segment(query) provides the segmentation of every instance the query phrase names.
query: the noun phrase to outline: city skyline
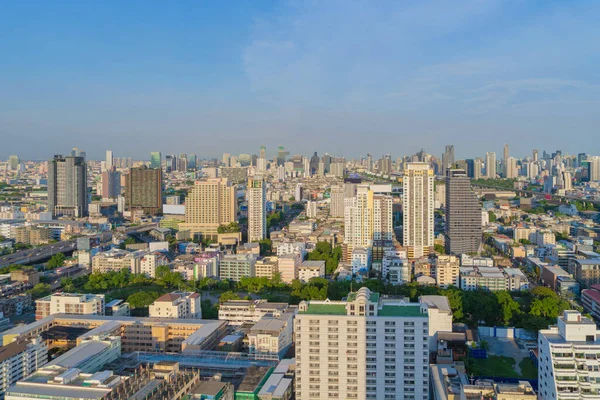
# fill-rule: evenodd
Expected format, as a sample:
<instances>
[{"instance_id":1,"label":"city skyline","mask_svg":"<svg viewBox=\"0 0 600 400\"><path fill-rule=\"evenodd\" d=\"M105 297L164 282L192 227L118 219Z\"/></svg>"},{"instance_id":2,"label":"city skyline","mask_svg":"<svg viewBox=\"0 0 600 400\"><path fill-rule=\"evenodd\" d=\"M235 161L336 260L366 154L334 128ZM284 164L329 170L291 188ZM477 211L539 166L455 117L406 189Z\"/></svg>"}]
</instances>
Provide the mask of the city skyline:
<instances>
[{"instance_id":1,"label":"city skyline","mask_svg":"<svg viewBox=\"0 0 600 400\"><path fill-rule=\"evenodd\" d=\"M448 141L456 145L458 158L493 150L500 155L503 143L518 143L527 148L558 148L568 134L571 153L585 146L591 154L600 152L592 140L599 118L593 110L600 99L597 52L579 43L598 43L594 23L600 14L600 5L589 1L532 3L478 2L360 3L348 4L334 1L289 3L240 2L237 7L183 3L161 7L141 7L134 2L127 5L39 4L35 7L14 3L6 6L0 20L8 33L0 46L6 59L0 66L0 119L3 142L0 159L16 153L24 159L47 159L69 144L90 150L90 158L103 159L99 141L119 142L119 150L139 159L158 148L165 154L192 148L196 154L216 156L226 151L241 153L250 147L266 144L272 155L279 143L299 154L328 151L354 158L366 147L374 154L387 154L392 147L412 154L422 148L439 155Z\"/></svg>"}]
</instances>

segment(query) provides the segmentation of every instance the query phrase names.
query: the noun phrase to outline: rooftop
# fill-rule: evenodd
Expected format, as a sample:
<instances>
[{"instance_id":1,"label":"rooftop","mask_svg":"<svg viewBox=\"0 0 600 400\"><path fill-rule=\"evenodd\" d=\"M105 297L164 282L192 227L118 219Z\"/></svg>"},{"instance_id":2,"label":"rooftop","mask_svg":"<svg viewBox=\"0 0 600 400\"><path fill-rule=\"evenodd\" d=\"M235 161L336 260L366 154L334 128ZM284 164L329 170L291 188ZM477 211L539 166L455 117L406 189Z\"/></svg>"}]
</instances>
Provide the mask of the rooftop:
<instances>
[{"instance_id":1,"label":"rooftop","mask_svg":"<svg viewBox=\"0 0 600 400\"><path fill-rule=\"evenodd\" d=\"M421 312L421 308L419 305L409 304L404 305L385 305L378 310L378 316L389 317L426 317L428 316L427 312L423 313Z\"/></svg>"},{"instance_id":2,"label":"rooftop","mask_svg":"<svg viewBox=\"0 0 600 400\"><path fill-rule=\"evenodd\" d=\"M329 315L347 315L346 304L344 303L311 303L309 300L307 308L307 311L302 311L298 314L306 314Z\"/></svg>"}]
</instances>

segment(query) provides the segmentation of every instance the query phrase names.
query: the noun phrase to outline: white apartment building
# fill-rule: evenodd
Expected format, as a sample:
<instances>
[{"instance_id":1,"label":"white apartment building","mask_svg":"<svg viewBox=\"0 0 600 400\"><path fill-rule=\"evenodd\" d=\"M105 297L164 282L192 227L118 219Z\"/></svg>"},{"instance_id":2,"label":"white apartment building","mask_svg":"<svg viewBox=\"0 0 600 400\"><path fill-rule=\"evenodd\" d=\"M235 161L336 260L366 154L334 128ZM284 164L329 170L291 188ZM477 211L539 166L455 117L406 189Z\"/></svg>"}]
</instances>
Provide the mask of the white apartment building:
<instances>
[{"instance_id":1,"label":"white apartment building","mask_svg":"<svg viewBox=\"0 0 600 400\"><path fill-rule=\"evenodd\" d=\"M156 268L159 266L167 265L169 261L167 257L163 254L158 252L146 254L140 258L140 273L152 278L154 278L156 273Z\"/></svg>"},{"instance_id":2,"label":"white apartment building","mask_svg":"<svg viewBox=\"0 0 600 400\"><path fill-rule=\"evenodd\" d=\"M421 296L419 299L419 303L427 304L428 308L429 322L429 352L437 352L438 332L452 332L452 313L447 296L438 296L432 295L430 296Z\"/></svg>"},{"instance_id":3,"label":"white apartment building","mask_svg":"<svg viewBox=\"0 0 600 400\"><path fill-rule=\"evenodd\" d=\"M344 186L332 186L330 193L330 217L335 218L344 218L344 206L345 190Z\"/></svg>"},{"instance_id":4,"label":"white apartment building","mask_svg":"<svg viewBox=\"0 0 600 400\"><path fill-rule=\"evenodd\" d=\"M260 319L250 330L248 334L248 349L250 354L278 355L281 359L287 352L291 346L293 341L293 326L294 312L286 312L281 315L276 317L269 314Z\"/></svg>"},{"instance_id":5,"label":"white apartment building","mask_svg":"<svg viewBox=\"0 0 600 400\"><path fill-rule=\"evenodd\" d=\"M403 182L403 245L408 251L408 258L418 258L428 254L433 250L434 244L434 176L433 171L427 163L408 163L406 167Z\"/></svg>"},{"instance_id":6,"label":"white apartment building","mask_svg":"<svg viewBox=\"0 0 600 400\"><path fill-rule=\"evenodd\" d=\"M304 261L298 267L298 279L303 282L307 282L311 279L317 277L325 277L325 261Z\"/></svg>"},{"instance_id":7,"label":"white apartment building","mask_svg":"<svg viewBox=\"0 0 600 400\"><path fill-rule=\"evenodd\" d=\"M558 317L556 326L551 326L547 329L540 330L538 336L538 394L540 400L594 399L600 397L600 370L598 356L600 352L600 331L592 320L582 316L578 311L570 310L565 310L562 316Z\"/></svg>"},{"instance_id":8,"label":"white apartment building","mask_svg":"<svg viewBox=\"0 0 600 400\"><path fill-rule=\"evenodd\" d=\"M255 267L256 259L254 255L250 254L227 254L219 261L219 277L222 279L229 279L238 282L240 281L242 277L255 277Z\"/></svg>"},{"instance_id":9,"label":"white apartment building","mask_svg":"<svg viewBox=\"0 0 600 400\"><path fill-rule=\"evenodd\" d=\"M483 289L491 291L499 291L503 290L514 291L521 291L529 289L529 281L522 271L517 268L508 268L502 269L495 267L460 267L460 287L462 290L475 291L473 290Z\"/></svg>"},{"instance_id":10,"label":"white apartment building","mask_svg":"<svg viewBox=\"0 0 600 400\"><path fill-rule=\"evenodd\" d=\"M492 258L484 257L471 256L467 254L460 254L460 266L466 267L470 266L485 267L493 267L494 263Z\"/></svg>"},{"instance_id":11,"label":"white apartment building","mask_svg":"<svg viewBox=\"0 0 600 400\"><path fill-rule=\"evenodd\" d=\"M109 251L100 253L92 257L92 271L95 273L106 273L110 271L114 271L118 272L125 268L129 269L130 273L140 273L140 263L142 258L147 255L147 252L141 250L132 252L118 249L113 249Z\"/></svg>"},{"instance_id":12,"label":"white apartment building","mask_svg":"<svg viewBox=\"0 0 600 400\"><path fill-rule=\"evenodd\" d=\"M278 257L265 257L256 261L255 266L255 277L265 277L271 279L273 278L274 274L278 272Z\"/></svg>"},{"instance_id":13,"label":"white apartment building","mask_svg":"<svg viewBox=\"0 0 600 400\"><path fill-rule=\"evenodd\" d=\"M248 242L257 242L267 237L266 212L266 184L261 176L257 176L248 179L247 190L248 212Z\"/></svg>"},{"instance_id":14,"label":"white apartment building","mask_svg":"<svg viewBox=\"0 0 600 400\"><path fill-rule=\"evenodd\" d=\"M434 259L433 266L434 274L436 281L436 285L442 288L446 288L449 286L459 287L460 283L460 264L457 257L452 255L439 255Z\"/></svg>"},{"instance_id":15,"label":"white apartment building","mask_svg":"<svg viewBox=\"0 0 600 400\"><path fill-rule=\"evenodd\" d=\"M306 205L306 216L309 218L316 218L317 216L317 202L315 201L308 201Z\"/></svg>"},{"instance_id":16,"label":"white apartment building","mask_svg":"<svg viewBox=\"0 0 600 400\"><path fill-rule=\"evenodd\" d=\"M54 293L54 294L36 300L36 321L51 315L58 314L83 315L104 315L105 303L105 296L101 294Z\"/></svg>"},{"instance_id":17,"label":"white apartment building","mask_svg":"<svg viewBox=\"0 0 600 400\"><path fill-rule=\"evenodd\" d=\"M256 323L268 314L275 317L283 314L289 309L289 305L286 303L272 303L262 299L260 300L234 300L228 301L220 305L219 310L219 320L226 321L231 325L241 325L245 323Z\"/></svg>"},{"instance_id":18,"label":"white apartment building","mask_svg":"<svg viewBox=\"0 0 600 400\"><path fill-rule=\"evenodd\" d=\"M307 252L306 248L306 244L302 242L281 242L276 245L276 250L278 258L287 254L300 254L302 259L306 258L305 257Z\"/></svg>"},{"instance_id":19,"label":"white apartment building","mask_svg":"<svg viewBox=\"0 0 600 400\"><path fill-rule=\"evenodd\" d=\"M30 340L20 340L12 342L0 347L0 398L4 398L4 395L8 388L20 380L31 374L43 366L48 363L48 354L47 356L48 347L46 342L40 338L35 338Z\"/></svg>"},{"instance_id":20,"label":"white apartment building","mask_svg":"<svg viewBox=\"0 0 600 400\"><path fill-rule=\"evenodd\" d=\"M543 246L547 244L555 244L555 238L556 240L555 234L551 231L535 231L530 234L529 241L534 244L538 246Z\"/></svg>"},{"instance_id":21,"label":"white apartment building","mask_svg":"<svg viewBox=\"0 0 600 400\"><path fill-rule=\"evenodd\" d=\"M201 294L194 292L179 292L175 291L164 295L158 298L149 308L149 316L159 318L193 319L202 319L201 302Z\"/></svg>"},{"instance_id":22,"label":"white apartment building","mask_svg":"<svg viewBox=\"0 0 600 400\"><path fill-rule=\"evenodd\" d=\"M425 399L429 397L429 321L427 304L407 303L401 300L381 297L367 288L361 288L358 292L350 293L346 301L302 301L294 325L296 349L296 396L297 400L340 399Z\"/></svg>"},{"instance_id":23,"label":"white apartment building","mask_svg":"<svg viewBox=\"0 0 600 400\"><path fill-rule=\"evenodd\" d=\"M389 254L385 254L382 260L382 277L389 280L390 283L398 285L398 284L409 283L411 280L411 267L407 258Z\"/></svg>"},{"instance_id":24,"label":"white apartment building","mask_svg":"<svg viewBox=\"0 0 600 400\"><path fill-rule=\"evenodd\" d=\"M504 268L503 270L507 283L507 291L523 291L529 289L529 282L527 276L518 268Z\"/></svg>"},{"instance_id":25,"label":"white apartment building","mask_svg":"<svg viewBox=\"0 0 600 400\"><path fill-rule=\"evenodd\" d=\"M357 247L353 249L351 257L352 273L357 274L360 272L367 273L370 268L371 264L371 247Z\"/></svg>"}]
</instances>

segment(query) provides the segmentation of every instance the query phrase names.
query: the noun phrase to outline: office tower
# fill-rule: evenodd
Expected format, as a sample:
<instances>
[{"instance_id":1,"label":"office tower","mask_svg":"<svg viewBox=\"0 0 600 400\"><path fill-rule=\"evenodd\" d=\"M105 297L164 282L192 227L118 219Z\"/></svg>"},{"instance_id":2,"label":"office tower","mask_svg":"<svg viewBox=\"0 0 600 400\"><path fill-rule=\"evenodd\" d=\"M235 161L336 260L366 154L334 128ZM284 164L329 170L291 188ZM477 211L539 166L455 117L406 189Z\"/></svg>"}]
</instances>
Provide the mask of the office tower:
<instances>
[{"instance_id":1,"label":"office tower","mask_svg":"<svg viewBox=\"0 0 600 400\"><path fill-rule=\"evenodd\" d=\"M434 181L433 170L425 163L408 163L405 172L403 183L403 245L407 248L408 252L409 258L418 258L428 254L433 250L434 243L433 239L434 233L434 200L433 196L434 190Z\"/></svg>"},{"instance_id":2,"label":"office tower","mask_svg":"<svg viewBox=\"0 0 600 400\"><path fill-rule=\"evenodd\" d=\"M367 154L366 161L366 165L368 173L373 171L373 161L372 156L371 154Z\"/></svg>"},{"instance_id":3,"label":"office tower","mask_svg":"<svg viewBox=\"0 0 600 400\"><path fill-rule=\"evenodd\" d=\"M445 246L447 254L454 254L473 253L478 252L481 241L482 234L481 221L481 207L478 199L474 192L472 191L470 181L464 170L454 169L450 169L446 177L446 191L445 212L446 216L445 235Z\"/></svg>"},{"instance_id":4,"label":"office tower","mask_svg":"<svg viewBox=\"0 0 600 400\"><path fill-rule=\"evenodd\" d=\"M504 165L505 171L505 178L512 179L516 178L518 176L518 172L517 161L516 159L512 157L508 157L506 160L505 167Z\"/></svg>"},{"instance_id":5,"label":"office tower","mask_svg":"<svg viewBox=\"0 0 600 400\"><path fill-rule=\"evenodd\" d=\"M267 159L266 150L266 146L262 145L263 146L260 146L259 154L259 158Z\"/></svg>"},{"instance_id":6,"label":"office tower","mask_svg":"<svg viewBox=\"0 0 600 400\"><path fill-rule=\"evenodd\" d=\"M257 242L266 238L267 233L266 216L266 184L261 175L249 178L247 188L248 214L248 242Z\"/></svg>"},{"instance_id":7,"label":"office tower","mask_svg":"<svg viewBox=\"0 0 600 400\"><path fill-rule=\"evenodd\" d=\"M188 157L188 168L195 171L197 168L197 158L196 154L189 154Z\"/></svg>"},{"instance_id":8,"label":"office tower","mask_svg":"<svg viewBox=\"0 0 600 400\"><path fill-rule=\"evenodd\" d=\"M81 149L74 147L71 152L71 156L74 157L80 157L81 155Z\"/></svg>"},{"instance_id":9,"label":"office tower","mask_svg":"<svg viewBox=\"0 0 600 400\"><path fill-rule=\"evenodd\" d=\"M503 154L503 160L504 174L503 174L505 178L508 178L508 171L509 153L509 148L508 144L506 144L504 145Z\"/></svg>"},{"instance_id":10,"label":"office tower","mask_svg":"<svg viewBox=\"0 0 600 400\"><path fill-rule=\"evenodd\" d=\"M267 162L266 158L258 158L257 161L257 170L259 173L263 173L266 172L267 168Z\"/></svg>"},{"instance_id":11,"label":"office tower","mask_svg":"<svg viewBox=\"0 0 600 400\"><path fill-rule=\"evenodd\" d=\"M158 169L151 169L144 167L131 168L125 178L125 207L126 211L131 211L140 210L147 214L154 215L161 214L163 205L162 192L163 183L162 180L162 170Z\"/></svg>"},{"instance_id":12,"label":"office tower","mask_svg":"<svg viewBox=\"0 0 600 400\"><path fill-rule=\"evenodd\" d=\"M572 175L570 171L563 171L565 170L561 171L563 184L563 188L567 191L573 190L572 181Z\"/></svg>"},{"instance_id":13,"label":"office tower","mask_svg":"<svg viewBox=\"0 0 600 400\"><path fill-rule=\"evenodd\" d=\"M475 166L475 160L473 159L467 159L466 161L465 159L466 168L466 172L468 177L470 178L474 178Z\"/></svg>"},{"instance_id":14,"label":"office tower","mask_svg":"<svg viewBox=\"0 0 600 400\"><path fill-rule=\"evenodd\" d=\"M330 193L330 217L337 218L344 218L344 210L345 188L342 186L332 186Z\"/></svg>"},{"instance_id":15,"label":"office tower","mask_svg":"<svg viewBox=\"0 0 600 400\"><path fill-rule=\"evenodd\" d=\"M318 168L317 175L320 177L324 177L325 175L325 165L323 161L321 159L318 164Z\"/></svg>"},{"instance_id":16,"label":"office tower","mask_svg":"<svg viewBox=\"0 0 600 400\"><path fill-rule=\"evenodd\" d=\"M150 168L155 169L160 169L162 166L162 156L161 152L151 152L150 155Z\"/></svg>"},{"instance_id":17,"label":"office tower","mask_svg":"<svg viewBox=\"0 0 600 400\"><path fill-rule=\"evenodd\" d=\"M445 151L442 156L442 171L441 171L443 176L446 176L446 171L451 168L453 167L455 161L454 150L454 146L452 145L446 145L445 150Z\"/></svg>"},{"instance_id":18,"label":"office tower","mask_svg":"<svg viewBox=\"0 0 600 400\"><path fill-rule=\"evenodd\" d=\"M589 180L592 181L600 181L600 156L595 156L591 157L588 157L587 159L589 167Z\"/></svg>"},{"instance_id":19,"label":"office tower","mask_svg":"<svg viewBox=\"0 0 600 400\"><path fill-rule=\"evenodd\" d=\"M297 183L295 189L295 193L294 198L295 196L295 201L299 202L302 201L303 197L303 187L302 183Z\"/></svg>"},{"instance_id":20,"label":"office tower","mask_svg":"<svg viewBox=\"0 0 600 400\"><path fill-rule=\"evenodd\" d=\"M600 331L592 319L582 316L580 312L573 310L565 310L562 316L557 317L557 325L538 331L539 352L538 363L538 375L539 381L538 398L542 400L585 399L588 395L592 397L600 391L600 374L598 370L597 355L600 351Z\"/></svg>"},{"instance_id":21,"label":"office tower","mask_svg":"<svg viewBox=\"0 0 600 400\"><path fill-rule=\"evenodd\" d=\"M285 151L284 147L283 146L279 146L278 148L277 159L277 165L279 166L283 166L285 163L286 159L289 154L289 152Z\"/></svg>"},{"instance_id":22,"label":"office tower","mask_svg":"<svg viewBox=\"0 0 600 400\"><path fill-rule=\"evenodd\" d=\"M168 173L172 172L173 171L177 169L175 168L173 168L174 160L172 155L167 155L165 158L165 172Z\"/></svg>"},{"instance_id":23,"label":"office tower","mask_svg":"<svg viewBox=\"0 0 600 400\"><path fill-rule=\"evenodd\" d=\"M231 167L230 160L231 156L230 153L223 153L222 162L223 163L225 167Z\"/></svg>"},{"instance_id":24,"label":"office tower","mask_svg":"<svg viewBox=\"0 0 600 400\"><path fill-rule=\"evenodd\" d=\"M48 162L48 211L52 213L53 218L62 216L79 217L83 217L87 215L88 211L87 170L86 162L82 157L78 157L55 155L53 159Z\"/></svg>"},{"instance_id":25,"label":"office tower","mask_svg":"<svg viewBox=\"0 0 600 400\"><path fill-rule=\"evenodd\" d=\"M538 156L539 158L539 151L536 149L534 149L533 152L533 161L535 162L539 161Z\"/></svg>"},{"instance_id":26,"label":"office tower","mask_svg":"<svg viewBox=\"0 0 600 400\"><path fill-rule=\"evenodd\" d=\"M112 167L111 170L107 170L103 171L101 176L102 190L102 197L105 199L116 199L121 193L121 176L120 172L116 171L115 167Z\"/></svg>"},{"instance_id":27,"label":"office tower","mask_svg":"<svg viewBox=\"0 0 600 400\"><path fill-rule=\"evenodd\" d=\"M309 175L311 176L317 174L318 170L319 162L319 158L316 151L313 155L310 159L309 168Z\"/></svg>"},{"instance_id":28,"label":"office tower","mask_svg":"<svg viewBox=\"0 0 600 400\"><path fill-rule=\"evenodd\" d=\"M203 181L196 181L193 187L186 197L185 223L179 223L179 229L189 231L192 236L200 236L201 239L208 238L216 241L218 233L218 227L222 225L227 225L237 221L236 186L231 183L227 178L213 178Z\"/></svg>"},{"instance_id":29,"label":"office tower","mask_svg":"<svg viewBox=\"0 0 600 400\"><path fill-rule=\"evenodd\" d=\"M429 384L429 320L427 304L407 303L397 299L386 298L363 287L356 292L350 293L345 301L301 301L294 323L294 330L296 341L296 400L340 399L427 399Z\"/></svg>"},{"instance_id":30,"label":"office tower","mask_svg":"<svg viewBox=\"0 0 600 400\"><path fill-rule=\"evenodd\" d=\"M487 152L486 155L486 163L485 161L486 169L486 178L491 179L497 178L496 177L496 153L494 152Z\"/></svg>"},{"instance_id":31,"label":"office tower","mask_svg":"<svg viewBox=\"0 0 600 400\"><path fill-rule=\"evenodd\" d=\"M112 170L113 165L113 153L111 150L107 150L106 152L105 167L106 170Z\"/></svg>"},{"instance_id":32,"label":"office tower","mask_svg":"<svg viewBox=\"0 0 600 400\"><path fill-rule=\"evenodd\" d=\"M177 161L177 170L179 171L186 172L188 168L188 164L187 155L186 157L182 157L180 156Z\"/></svg>"}]
</instances>

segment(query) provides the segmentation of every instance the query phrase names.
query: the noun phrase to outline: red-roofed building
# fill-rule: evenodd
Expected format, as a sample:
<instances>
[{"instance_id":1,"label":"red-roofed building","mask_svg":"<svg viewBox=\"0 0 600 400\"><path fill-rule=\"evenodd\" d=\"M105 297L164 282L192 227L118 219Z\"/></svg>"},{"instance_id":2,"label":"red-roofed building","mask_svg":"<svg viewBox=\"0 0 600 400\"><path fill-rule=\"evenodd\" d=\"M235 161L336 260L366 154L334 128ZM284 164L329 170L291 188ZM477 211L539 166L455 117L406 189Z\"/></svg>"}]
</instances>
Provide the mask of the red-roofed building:
<instances>
[{"instance_id":1,"label":"red-roofed building","mask_svg":"<svg viewBox=\"0 0 600 400\"><path fill-rule=\"evenodd\" d=\"M199 293L193 292L182 292L176 291L164 295L160 297L150 306L149 311L150 317L165 318L190 319L202 319L201 304L201 297Z\"/></svg>"},{"instance_id":2,"label":"red-roofed building","mask_svg":"<svg viewBox=\"0 0 600 400\"><path fill-rule=\"evenodd\" d=\"M584 289L581 294L582 304L586 312L590 313L593 318L600 321L600 284L595 284L590 286L590 289Z\"/></svg>"}]
</instances>

